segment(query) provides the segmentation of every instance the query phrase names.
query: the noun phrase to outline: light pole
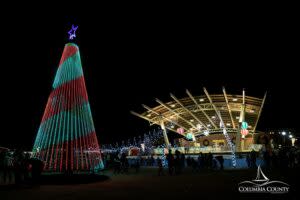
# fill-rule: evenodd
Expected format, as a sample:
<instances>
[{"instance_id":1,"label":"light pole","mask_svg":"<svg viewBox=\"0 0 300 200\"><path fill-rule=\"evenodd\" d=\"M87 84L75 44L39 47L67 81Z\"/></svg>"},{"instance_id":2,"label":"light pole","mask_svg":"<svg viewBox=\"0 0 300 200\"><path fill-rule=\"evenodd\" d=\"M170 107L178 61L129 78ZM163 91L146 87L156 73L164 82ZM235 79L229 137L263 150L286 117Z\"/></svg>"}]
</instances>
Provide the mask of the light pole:
<instances>
[{"instance_id":1,"label":"light pole","mask_svg":"<svg viewBox=\"0 0 300 200\"><path fill-rule=\"evenodd\" d=\"M294 146L295 140L296 140L292 134L290 132L289 137L291 140L291 145Z\"/></svg>"},{"instance_id":2,"label":"light pole","mask_svg":"<svg viewBox=\"0 0 300 200\"><path fill-rule=\"evenodd\" d=\"M286 143L285 142L285 138L286 132L284 130L282 133L284 142L284 146Z\"/></svg>"}]
</instances>

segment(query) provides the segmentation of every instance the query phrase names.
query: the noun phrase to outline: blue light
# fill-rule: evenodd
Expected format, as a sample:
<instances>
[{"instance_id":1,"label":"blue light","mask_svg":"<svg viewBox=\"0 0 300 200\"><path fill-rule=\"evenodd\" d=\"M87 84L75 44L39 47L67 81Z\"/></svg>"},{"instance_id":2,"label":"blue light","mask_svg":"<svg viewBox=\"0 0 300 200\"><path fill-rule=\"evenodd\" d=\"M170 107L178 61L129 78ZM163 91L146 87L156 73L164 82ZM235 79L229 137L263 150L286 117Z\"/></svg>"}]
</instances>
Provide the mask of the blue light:
<instances>
[{"instance_id":1,"label":"blue light","mask_svg":"<svg viewBox=\"0 0 300 200\"><path fill-rule=\"evenodd\" d=\"M70 31L68 32L69 36L69 39L72 40L76 37L76 34L75 33L78 27L77 25L76 28L73 24L72 27Z\"/></svg>"},{"instance_id":2,"label":"blue light","mask_svg":"<svg viewBox=\"0 0 300 200\"><path fill-rule=\"evenodd\" d=\"M242 125L242 129L247 129L248 127L248 126L247 122L243 121L241 127Z\"/></svg>"},{"instance_id":3,"label":"blue light","mask_svg":"<svg viewBox=\"0 0 300 200\"><path fill-rule=\"evenodd\" d=\"M186 138L189 140L193 140L193 134L191 133L187 133Z\"/></svg>"}]
</instances>

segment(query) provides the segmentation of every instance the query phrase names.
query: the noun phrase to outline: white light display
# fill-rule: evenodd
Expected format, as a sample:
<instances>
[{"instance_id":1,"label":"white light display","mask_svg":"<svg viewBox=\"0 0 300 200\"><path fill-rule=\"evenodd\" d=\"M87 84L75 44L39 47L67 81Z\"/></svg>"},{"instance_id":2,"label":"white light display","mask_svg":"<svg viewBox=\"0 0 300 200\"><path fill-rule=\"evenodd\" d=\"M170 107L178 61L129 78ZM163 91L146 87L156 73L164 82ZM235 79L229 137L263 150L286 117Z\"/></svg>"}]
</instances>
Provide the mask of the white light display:
<instances>
[{"instance_id":1,"label":"white light display","mask_svg":"<svg viewBox=\"0 0 300 200\"><path fill-rule=\"evenodd\" d=\"M207 130L205 130L204 133L205 136L208 136L209 135L209 131Z\"/></svg>"}]
</instances>

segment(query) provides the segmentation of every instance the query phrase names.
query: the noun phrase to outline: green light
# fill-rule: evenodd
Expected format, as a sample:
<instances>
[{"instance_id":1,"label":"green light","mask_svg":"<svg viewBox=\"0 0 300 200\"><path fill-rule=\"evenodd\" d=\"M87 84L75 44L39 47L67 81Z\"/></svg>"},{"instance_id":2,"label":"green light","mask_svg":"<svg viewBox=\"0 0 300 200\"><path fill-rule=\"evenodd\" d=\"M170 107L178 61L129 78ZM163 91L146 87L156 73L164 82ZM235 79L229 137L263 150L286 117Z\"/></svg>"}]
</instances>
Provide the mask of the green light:
<instances>
[{"instance_id":1,"label":"green light","mask_svg":"<svg viewBox=\"0 0 300 200\"><path fill-rule=\"evenodd\" d=\"M248 127L247 121L246 123L245 121L241 123L243 124L241 125L242 129L247 129Z\"/></svg>"},{"instance_id":2,"label":"green light","mask_svg":"<svg viewBox=\"0 0 300 200\"><path fill-rule=\"evenodd\" d=\"M186 137L188 140L193 140L194 137L192 133L188 133L187 132Z\"/></svg>"}]
</instances>

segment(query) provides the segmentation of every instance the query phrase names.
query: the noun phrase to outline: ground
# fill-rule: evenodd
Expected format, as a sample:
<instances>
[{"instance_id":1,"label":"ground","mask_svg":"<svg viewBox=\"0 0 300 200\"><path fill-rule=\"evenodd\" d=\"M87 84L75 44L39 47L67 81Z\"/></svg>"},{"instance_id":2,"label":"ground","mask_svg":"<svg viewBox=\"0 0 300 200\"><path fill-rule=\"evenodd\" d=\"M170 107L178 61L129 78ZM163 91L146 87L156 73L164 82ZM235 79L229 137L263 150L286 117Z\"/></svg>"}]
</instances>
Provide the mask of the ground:
<instances>
[{"instance_id":1,"label":"ground","mask_svg":"<svg viewBox=\"0 0 300 200\"><path fill-rule=\"evenodd\" d=\"M296 181L299 180L299 175L295 172L298 170L289 170L284 176L278 172L270 172L266 171L265 174L272 180L280 180L289 183L291 187L291 191L287 194L240 194L238 191L238 183L242 181L255 179L256 175L256 169L252 170L247 170L205 171L196 173L186 169L183 174L175 176L170 176L166 174L158 177L156 168L143 168L137 174L132 170L127 174L122 174L114 175L111 170L103 172L104 175L109 176L109 179L105 180L81 184L76 183L70 184L44 184L37 186L22 186L18 188L12 187L0 189L0 194L1 200L25 199L29 199L33 200L38 199L48 200L59 199L69 200L80 199L154 199L188 199L186 198L209 199L296 199L297 191Z\"/></svg>"}]
</instances>

